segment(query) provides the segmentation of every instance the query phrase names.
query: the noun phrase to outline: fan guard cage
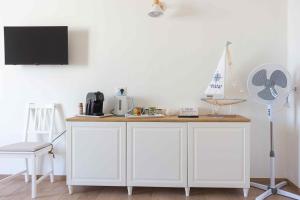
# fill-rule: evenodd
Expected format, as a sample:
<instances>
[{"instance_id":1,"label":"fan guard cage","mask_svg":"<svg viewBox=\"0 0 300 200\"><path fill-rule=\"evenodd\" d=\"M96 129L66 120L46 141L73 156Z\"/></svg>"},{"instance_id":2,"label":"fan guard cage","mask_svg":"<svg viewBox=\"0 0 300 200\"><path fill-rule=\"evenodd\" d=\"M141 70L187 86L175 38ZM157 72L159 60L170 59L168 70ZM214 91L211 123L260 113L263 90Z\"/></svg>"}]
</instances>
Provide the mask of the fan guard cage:
<instances>
[{"instance_id":1,"label":"fan guard cage","mask_svg":"<svg viewBox=\"0 0 300 200\"><path fill-rule=\"evenodd\" d=\"M280 65L270 64L264 64L254 69L250 74L248 78L247 85L249 96L252 99L257 102L261 104L270 105L274 106L275 105L279 105L283 103L289 94L291 90L291 77L287 69ZM286 87L283 87L279 86L280 84L284 84L284 79L280 78L283 74L284 75L286 79ZM273 99L268 99L267 97L271 94L276 94L276 97ZM272 87L270 87L270 83L274 82L275 81L279 82L279 85L276 85L276 84ZM261 91L265 90L263 93L267 94L267 95L262 94L264 95L258 96ZM264 78L265 76L263 72L264 70L266 73L266 78ZM260 83L261 84L256 85L252 82ZM268 92L269 88L270 89L270 94L268 94ZM253 79L257 79L254 82ZM282 75L280 76L275 76L277 75ZM274 80L270 79L272 77ZM265 96L265 98L260 97ZM264 82L263 84L260 82ZM273 73L273 78L272 76Z\"/></svg>"}]
</instances>

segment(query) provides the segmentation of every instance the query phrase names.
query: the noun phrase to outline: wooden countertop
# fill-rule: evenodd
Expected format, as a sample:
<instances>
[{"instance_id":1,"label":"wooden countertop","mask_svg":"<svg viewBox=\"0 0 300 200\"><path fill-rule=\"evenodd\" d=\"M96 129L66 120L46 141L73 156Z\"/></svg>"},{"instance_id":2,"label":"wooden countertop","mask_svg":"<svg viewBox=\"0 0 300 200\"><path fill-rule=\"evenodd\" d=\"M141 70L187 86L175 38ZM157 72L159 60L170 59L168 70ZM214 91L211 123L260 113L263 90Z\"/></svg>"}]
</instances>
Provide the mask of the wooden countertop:
<instances>
[{"instance_id":1,"label":"wooden countertop","mask_svg":"<svg viewBox=\"0 0 300 200\"><path fill-rule=\"evenodd\" d=\"M179 118L176 116L167 116L159 118L132 118L118 117L114 116L102 118L94 117L86 117L78 116L70 118L67 118L66 121L71 122L250 122L250 119L247 118L239 115L229 115L217 117L213 116L206 115L202 115L198 117L200 118Z\"/></svg>"}]
</instances>

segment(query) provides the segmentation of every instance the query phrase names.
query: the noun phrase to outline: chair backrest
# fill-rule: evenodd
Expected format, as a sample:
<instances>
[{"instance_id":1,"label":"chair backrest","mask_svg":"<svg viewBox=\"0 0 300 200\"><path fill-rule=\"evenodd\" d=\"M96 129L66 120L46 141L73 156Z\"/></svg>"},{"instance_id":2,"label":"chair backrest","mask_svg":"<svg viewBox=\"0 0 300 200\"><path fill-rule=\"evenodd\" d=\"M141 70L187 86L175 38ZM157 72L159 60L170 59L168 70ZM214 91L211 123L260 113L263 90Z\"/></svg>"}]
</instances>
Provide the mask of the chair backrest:
<instances>
[{"instance_id":1,"label":"chair backrest","mask_svg":"<svg viewBox=\"0 0 300 200\"><path fill-rule=\"evenodd\" d=\"M52 136L54 125L55 111L56 107L55 104L43 105L39 105L32 103L30 103L28 107L27 122L26 126L25 139L26 143L28 140L29 135L33 134L38 135L47 135L48 137L48 142L52 142Z\"/></svg>"}]
</instances>

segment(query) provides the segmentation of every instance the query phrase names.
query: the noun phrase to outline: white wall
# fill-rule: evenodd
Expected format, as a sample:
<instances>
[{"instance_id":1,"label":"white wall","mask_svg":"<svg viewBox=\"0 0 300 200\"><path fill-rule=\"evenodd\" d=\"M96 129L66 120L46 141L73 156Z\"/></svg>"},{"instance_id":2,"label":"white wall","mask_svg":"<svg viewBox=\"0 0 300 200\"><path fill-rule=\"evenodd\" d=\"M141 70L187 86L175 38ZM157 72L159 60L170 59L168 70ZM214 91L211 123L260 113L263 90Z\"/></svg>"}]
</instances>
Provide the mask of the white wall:
<instances>
[{"instance_id":1,"label":"white wall","mask_svg":"<svg viewBox=\"0 0 300 200\"><path fill-rule=\"evenodd\" d=\"M0 26L9 25L68 25L70 30L70 58L71 64L67 66L4 66L3 47L3 37L0 37L0 78L0 103L1 107L0 118L0 145L21 140L21 131L24 124L23 110L27 102L56 102L61 103L65 116L73 116L77 111L79 102L83 102L87 92L100 90L106 95L105 110L109 111L111 107L111 98L114 92L114 88L120 86L127 86L130 95L135 97L138 103L143 106L153 105L165 108L178 108L184 105L188 106L195 105L206 109L205 105L200 102L200 98L215 68L226 40L233 41L233 49L234 63L244 90L248 73L255 67L261 64L269 62L286 64L286 0L228 0L224 1L216 0L165 0L168 8L163 18L154 19L147 16L147 12L151 5L151 0L110 0L106 1L102 0L13 0L7 1L1 0L0 5ZM265 113L265 107L249 102L237 107L238 112L251 118L253 122L251 137L251 177L268 177L268 157L269 145L268 125ZM278 125L276 146L278 151L278 177L286 177L285 157L286 153L286 136L280 132L285 129L283 125ZM10 163L6 160L2 160L0 167L0 173L10 173L21 167L18 161ZM58 147L59 154L57 158L55 170L57 174L64 174L63 141ZM278 116L278 123L285 124ZM0 35L4 35L1 28Z\"/></svg>"},{"instance_id":2,"label":"white wall","mask_svg":"<svg viewBox=\"0 0 300 200\"><path fill-rule=\"evenodd\" d=\"M287 173L288 178L300 187L300 153L299 149L300 141L299 133L300 127L299 115L300 111L300 99L299 95L300 87L300 75L299 71L300 63L300 55L299 57L300 48L300 1L296 0L289 0L288 7L288 67L292 75L295 85L298 89L297 93L291 97L292 102L292 106L287 114L288 124L287 122L288 128L288 152L287 156L288 160Z\"/></svg>"}]
</instances>

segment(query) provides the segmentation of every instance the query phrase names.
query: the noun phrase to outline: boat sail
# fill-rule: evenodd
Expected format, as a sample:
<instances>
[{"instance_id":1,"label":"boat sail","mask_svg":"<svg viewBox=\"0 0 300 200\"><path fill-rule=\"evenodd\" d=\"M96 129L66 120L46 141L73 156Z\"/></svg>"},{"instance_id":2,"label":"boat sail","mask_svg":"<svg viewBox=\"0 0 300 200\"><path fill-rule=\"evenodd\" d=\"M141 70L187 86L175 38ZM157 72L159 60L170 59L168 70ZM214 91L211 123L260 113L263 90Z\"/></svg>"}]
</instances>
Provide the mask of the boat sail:
<instances>
[{"instance_id":1,"label":"boat sail","mask_svg":"<svg viewBox=\"0 0 300 200\"><path fill-rule=\"evenodd\" d=\"M221 58L219 62L216 70L214 74L213 75L212 79L205 92L205 98L202 98L202 101L204 101L210 104L215 105L221 106L230 105L241 103L246 101L245 99L233 98L228 98L225 96L226 88L225 86L228 85L229 77L229 71L232 65L231 54L229 48L229 47L232 43L228 41L225 47Z\"/></svg>"}]
</instances>

